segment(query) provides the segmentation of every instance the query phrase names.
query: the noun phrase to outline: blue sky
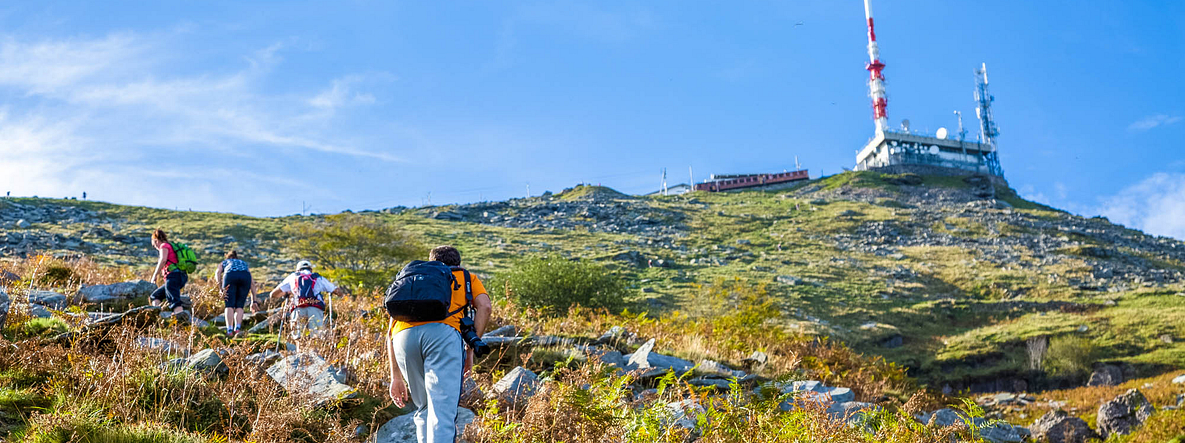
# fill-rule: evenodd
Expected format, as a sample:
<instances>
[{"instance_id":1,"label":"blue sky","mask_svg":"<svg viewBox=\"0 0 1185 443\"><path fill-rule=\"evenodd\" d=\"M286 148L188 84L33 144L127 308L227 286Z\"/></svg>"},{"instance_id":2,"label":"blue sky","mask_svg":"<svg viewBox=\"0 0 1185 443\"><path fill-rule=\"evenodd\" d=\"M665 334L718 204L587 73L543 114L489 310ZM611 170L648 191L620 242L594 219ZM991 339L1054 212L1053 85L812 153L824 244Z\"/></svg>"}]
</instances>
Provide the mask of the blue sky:
<instances>
[{"instance_id":1,"label":"blue sky","mask_svg":"<svg viewBox=\"0 0 1185 443\"><path fill-rule=\"evenodd\" d=\"M685 182L691 165L698 181L713 172L765 172L793 168L796 157L815 177L853 166L855 153L873 133L868 100L863 9L860 0L805 0L766 2L368 2L9 2L0 7L0 189L17 195L74 196L131 204L269 215L361 209L503 199L592 181L637 194L657 188L661 169L668 168L672 182ZM973 117L972 70L986 61L995 97L1002 163L1011 184L1027 197L1086 215L1100 214L1149 232L1185 238L1185 9L1185 1L1020 1L880 0L873 4L888 84L890 122L909 118L917 130L956 126L954 109Z\"/></svg>"}]
</instances>

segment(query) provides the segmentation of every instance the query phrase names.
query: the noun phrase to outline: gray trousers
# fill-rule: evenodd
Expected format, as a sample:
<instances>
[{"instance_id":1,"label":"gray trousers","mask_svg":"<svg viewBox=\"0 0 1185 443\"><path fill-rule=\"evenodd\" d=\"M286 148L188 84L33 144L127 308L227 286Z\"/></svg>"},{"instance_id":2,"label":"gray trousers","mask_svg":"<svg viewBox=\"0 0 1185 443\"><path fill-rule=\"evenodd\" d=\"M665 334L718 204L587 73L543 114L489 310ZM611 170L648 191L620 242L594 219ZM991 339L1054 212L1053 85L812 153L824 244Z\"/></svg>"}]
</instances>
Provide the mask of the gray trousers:
<instances>
[{"instance_id":1,"label":"gray trousers","mask_svg":"<svg viewBox=\"0 0 1185 443\"><path fill-rule=\"evenodd\" d=\"M410 397L416 408L413 418L417 429L417 439L419 443L453 443L457 437L455 423L463 379L464 345L458 331L450 326L442 323L430 323L402 330L392 337L397 364L407 384Z\"/></svg>"}]
</instances>

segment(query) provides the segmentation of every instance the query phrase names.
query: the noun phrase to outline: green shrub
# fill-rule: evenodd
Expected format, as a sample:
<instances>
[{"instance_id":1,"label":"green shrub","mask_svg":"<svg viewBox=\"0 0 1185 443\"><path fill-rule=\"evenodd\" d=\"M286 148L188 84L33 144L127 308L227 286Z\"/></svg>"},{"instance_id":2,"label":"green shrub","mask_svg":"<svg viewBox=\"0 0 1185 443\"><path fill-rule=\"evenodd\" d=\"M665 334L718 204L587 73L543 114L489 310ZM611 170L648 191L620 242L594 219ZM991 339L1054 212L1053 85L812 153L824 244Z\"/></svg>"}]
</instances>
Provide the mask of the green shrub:
<instances>
[{"instance_id":1,"label":"green shrub","mask_svg":"<svg viewBox=\"0 0 1185 443\"><path fill-rule=\"evenodd\" d=\"M64 320L55 317L53 318L31 318L22 325L21 332L25 337L42 336L51 336L69 331L69 326Z\"/></svg>"},{"instance_id":2,"label":"green shrub","mask_svg":"<svg viewBox=\"0 0 1185 443\"><path fill-rule=\"evenodd\" d=\"M412 259L427 257L427 249L412 235L391 224L349 213L326 216L323 221L299 223L285 229L294 237L292 249L303 258L311 259L324 276L355 289L367 289L384 288L398 272L404 263Z\"/></svg>"},{"instance_id":3,"label":"green shrub","mask_svg":"<svg viewBox=\"0 0 1185 443\"><path fill-rule=\"evenodd\" d=\"M1099 356L1096 345L1088 338L1075 335L1066 335L1052 338L1044 358L1044 367L1049 374L1057 376L1073 377L1082 376L1090 372L1093 364Z\"/></svg>"},{"instance_id":4,"label":"green shrub","mask_svg":"<svg viewBox=\"0 0 1185 443\"><path fill-rule=\"evenodd\" d=\"M73 270L69 267L57 265L51 265L36 278L40 285L53 287L67 285L74 276Z\"/></svg>"},{"instance_id":5,"label":"green shrub","mask_svg":"<svg viewBox=\"0 0 1185 443\"><path fill-rule=\"evenodd\" d=\"M565 313L571 306L578 305L591 308L605 308L611 311L616 311L624 307L627 289L621 278L610 273L603 267L593 263L572 261L559 258L529 258L518 262L504 278L512 297L516 299L520 305L538 310L552 315Z\"/></svg>"}]
</instances>

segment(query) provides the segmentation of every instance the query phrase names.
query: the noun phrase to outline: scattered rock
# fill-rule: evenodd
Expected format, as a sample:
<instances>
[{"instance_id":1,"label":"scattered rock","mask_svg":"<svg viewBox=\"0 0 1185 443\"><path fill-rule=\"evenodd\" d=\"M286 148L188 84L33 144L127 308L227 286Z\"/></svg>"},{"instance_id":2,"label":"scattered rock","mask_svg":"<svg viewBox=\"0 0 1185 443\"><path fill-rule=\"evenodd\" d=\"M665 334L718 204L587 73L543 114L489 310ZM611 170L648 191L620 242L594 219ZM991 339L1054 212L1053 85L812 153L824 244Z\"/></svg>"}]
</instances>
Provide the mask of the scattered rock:
<instances>
[{"instance_id":1,"label":"scattered rock","mask_svg":"<svg viewBox=\"0 0 1185 443\"><path fill-rule=\"evenodd\" d=\"M353 388L338 381L335 370L324 359L314 354L306 352L286 357L267 369L267 374L290 393L303 393L312 397L318 407L337 400L354 398L358 396L358 392Z\"/></svg>"},{"instance_id":2,"label":"scattered rock","mask_svg":"<svg viewBox=\"0 0 1185 443\"><path fill-rule=\"evenodd\" d=\"M493 385L491 397L506 401L513 408L525 405L525 400L534 395L539 383L537 375L528 369L518 366L512 370L496 383Z\"/></svg>"},{"instance_id":3,"label":"scattered rock","mask_svg":"<svg viewBox=\"0 0 1185 443\"><path fill-rule=\"evenodd\" d=\"M30 303L41 305L53 309L62 309L66 308L68 296L62 294L50 291L45 291L35 290L30 292L28 296Z\"/></svg>"},{"instance_id":4,"label":"scattered rock","mask_svg":"<svg viewBox=\"0 0 1185 443\"><path fill-rule=\"evenodd\" d=\"M664 421L663 427L676 426L685 429L694 429L696 428L699 415L704 413L705 409L694 399L690 398L674 402L670 402L666 404L666 408L670 413L670 417Z\"/></svg>"},{"instance_id":5,"label":"scattered rock","mask_svg":"<svg viewBox=\"0 0 1185 443\"><path fill-rule=\"evenodd\" d=\"M183 346L174 342L160 338L140 336L135 339L134 344L135 348L154 350L160 351L162 353L182 352L184 348Z\"/></svg>"},{"instance_id":6,"label":"scattered rock","mask_svg":"<svg viewBox=\"0 0 1185 443\"><path fill-rule=\"evenodd\" d=\"M786 275L780 275L775 278L776 282L792 286L796 286L801 284L804 282L800 279L792 276Z\"/></svg>"},{"instance_id":7,"label":"scattered rock","mask_svg":"<svg viewBox=\"0 0 1185 443\"><path fill-rule=\"evenodd\" d=\"M677 373L681 374L689 371L695 366L694 363L680 358L659 354L652 352L655 340L651 339L644 344L636 351L632 354L625 356L628 360L627 365L627 369L654 369L654 371L646 371L644 374L649 376L662 374L669 370L673 370Z\"/></svg>"},{"instance_id":8,"label":"scattered rock","mask_svg":"<svg viewBox=\"0 0 1185 443\"><path fill-rule=\"evenodd\" d=\"M5 326L8 312L11 305L11 299L5 291L0 287L0 330Z\"/></svg>"},{"instance_id":9,"label":"scattered rock","mask_svg":"<svg viewBox=\"0 0 1185 443\"><path fill-rule=\"evenodd\" d=\"M406 414L393 418L379 428L374 437L373 443L417 443L417 434L415 424L413 418L414 414ZM475 415L471 410L464 408L458 408L455 424L457 430L456 435L458 438L462 435L464 430L474 419Z\"/></svg>"},{"instance_id":10,"label":"scattered rock","mask_svg":"<svg viewBox=\"0 0 1185 443\"><path fill-rule=\"evenodd\" d=\"M511 337L516 335L517 333L515 326L511 325L506 325L493 330L488 332L483 335L483 339L487 337Z\"/></svg>"},{"instance_id":11,"label":"scattered rock","mask_svg":"<svg viewBox=\"0 0 1185 443\"><path fill-rule=\"evenodd\" d=\"M594 341L594 344L604 344L613 342L627 335L627 330L620 326L613 326L607 331Z\"/></svg>"},{"instance_id":12,"label":"scattered rock","mask_svg":"<svg viewBox=\"0 0 1185 443\"><path fill-rule=\"evenodd\" d=\"M165 363L166 367L177 369L185 369L202 372L213 372L222 374L228 372L229 368L223 363L220 353L212 349L205 349L194 354L187 358L181 358Z\"/></svg>"},{"instance_id":13,"label":"scattered rock","mask_svg":"<svg viewBox=\"0 0 1185 443\"><path fill-rule=\"evenodd\" d=\"M765 368L768 361L768 355L760 351L755 351L741 361L749 372L758 372Z\"/></svg>"},{"instance_id":14,"label":"scattered rock","mask_svg":"<svg viewBox=\"0 0 1185 443\"><path fill-rule=\"evenodd\" d=\"M1051 410L1035 421L1030 427L1034 441L1053 443L1085 443L1089 440L1101 438L1083 419L1071 416L1064 411L1060 410Z\"/></svg>"},{"instance_id":15,"label":"scattered rock","mask_svg":"<svg viewBox=\"0 0 1185 443\"><path fill-rule=\"evenodd\" d=\"M1102 365L1093 371L1086 386L1116 386L1123 382L1123 370L1117 366L1111 365Z\"/></svg>"},{"instance_id":16,"label":"scattered rock","mask_svg":"<svg viewBox=\"0 0 1185 443\"><path fill-rule=\"evenodd\" d=\"M1181 375L1176 377L1170 381L1174 384L1185 384L1185 374Z\"/></svg>"},{"instance_id":17,"label":"scattered rock","mask_svg":"<svg viewBox=\"0 0 1185 443\"><path fill-rule=\"evenodd\" d=\"M1098 410L1097 421L1099 428L1099 433L1104 440L1114 434L1125 435L1129 434L1136 428L1143 424L1155 411L1153 407L1141 392L1135 389L1131 389L1116 398L1101 405Z\"/></svg>"},{"instance_id":18,"label":"scattered rock","mask_svg":"<svg viewBox=\"0 0 1185 443\"><path fill-rule=\"evenodd\" d=\"M262 366L269 365L281 359L282 355L279 353L270 349L267 349L262 352L249 355L245 358L246 361L257 366Z\"/></svg>"},{"instance_id":19,"label":"scattered rock","mask_svg":"<svg viewBox=\"0 0 1185 443\"><path fill-rule=\"evenodd\" d=\"M15 223L15 227L19 228L20 229L26 229L30 227L31 225L28 221L24 219L20 219Z\"/></svg>"}]
</instances>

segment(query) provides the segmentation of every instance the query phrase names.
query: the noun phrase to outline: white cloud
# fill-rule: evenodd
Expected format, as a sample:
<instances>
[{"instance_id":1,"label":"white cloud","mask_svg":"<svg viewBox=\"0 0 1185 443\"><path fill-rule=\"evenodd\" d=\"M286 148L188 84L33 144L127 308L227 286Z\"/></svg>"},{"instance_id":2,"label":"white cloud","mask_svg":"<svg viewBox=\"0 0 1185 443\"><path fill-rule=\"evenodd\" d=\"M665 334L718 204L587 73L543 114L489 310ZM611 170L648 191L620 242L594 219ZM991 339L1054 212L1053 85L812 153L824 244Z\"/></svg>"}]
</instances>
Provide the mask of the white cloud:
<instances>
[{"instance_id":1,"label":"white cloud","mask_svg":"<svg viewBox=\"0 0 1185 443\"><path fill-rule=\"evenodd\" d=\"M1171 116L1163 114L1148 116L1129 125L1128 129L1134 131L1146 131L1157 127L1173 125L1182 121L1184 117L1178 116Z\"/></svg>"},{"instance_id":2,"label":"white cloud","mask_svg":"<svg viewBox=\"0 0 1185 443\"><path fill-rule=\"evenodd\" d=\"M1177 173L1157 173L1140 182L1124 189L1114 196L1103 199L1099 212L1113 221L1153 234L1185 239L1185 174Z\"/></svg>"},{"instance_id":3,"label":"white cloud","mask_svg":"<svg viewBox=\"0 0 1185 443\"><path fill-rule=\"evenodd\" d=\"M310 99L309 104L315 107L331 110L345 106L356 105L371 104L375 103L375 97L370 94L354 91L353 87L362 81L363 77L359 75L352 75L336 79L332 82L332 86Z\"/></svg>"},{"instance_id":4,"label":"white cloud","mask_svg":"<svg viewBox=\"0 0 1185 443\"><path fill-rule=\"evenodd\" d=\"M0 114L0 190L20 195L65 196L89 190L90 195L136 204L168 206L168 192L148 183L163 180L161 169L199 171L185 200L194 207L231 209L242 212L274 212L270 209L248 209L253 201L266 205L270 197L298 192L320 192L325 199L332 196L299 182L282 178L284 171L249 172L237 162L219 162L216 157L251 158L264 163L287 152L305 151L387 162L401 161L394 153L356 142L361 136L341 127L332 110L354 105L374 103L376 98L362 89L364 76L349 75L336 79L321 92L278 91L268 83L269 76L282 61L283 41L230 60L241 68L214 72L170 72L183 53L171 45L169 36L120 33L102 37L31 41L0 36L0 99L7 102ZM242 180L243 186L261 191L227 206L223 180ZM192 159L186 164L174 159L187 154ZM214 167L193 159L211 158Z\"/></svg>"}]
</instances>

